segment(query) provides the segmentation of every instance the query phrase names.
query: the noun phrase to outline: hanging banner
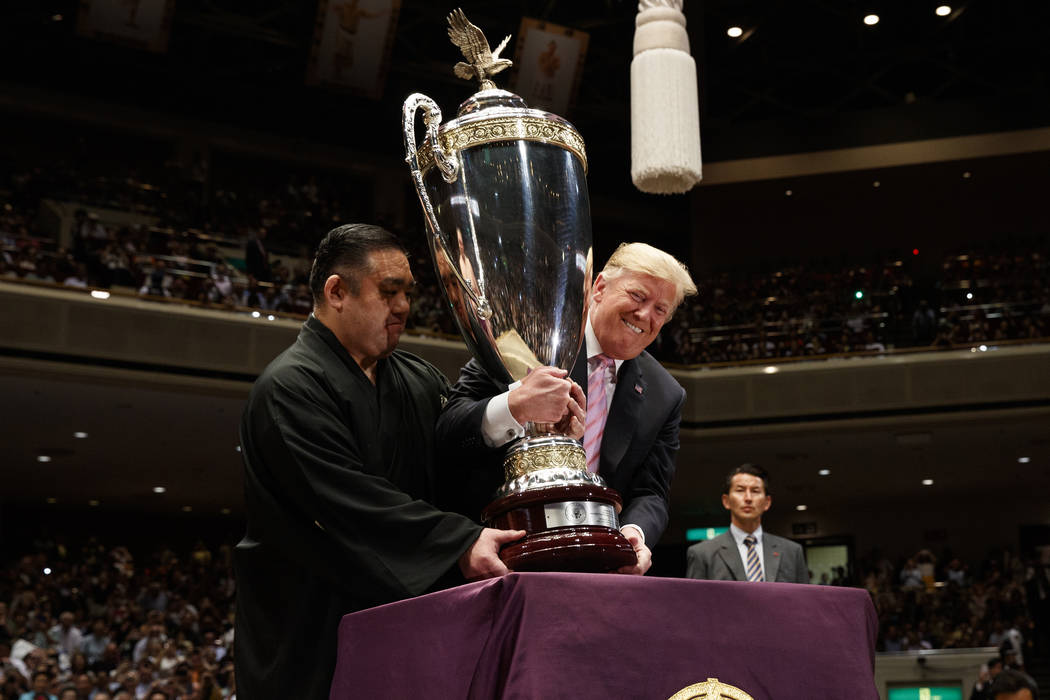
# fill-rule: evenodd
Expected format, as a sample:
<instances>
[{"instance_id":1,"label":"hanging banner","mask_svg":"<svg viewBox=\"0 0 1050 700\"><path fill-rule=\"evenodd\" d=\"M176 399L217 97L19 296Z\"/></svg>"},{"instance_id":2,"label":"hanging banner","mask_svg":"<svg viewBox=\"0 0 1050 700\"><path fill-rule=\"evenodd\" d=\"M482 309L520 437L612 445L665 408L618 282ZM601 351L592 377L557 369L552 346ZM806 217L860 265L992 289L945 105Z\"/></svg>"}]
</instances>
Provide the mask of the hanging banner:
<instances>
[{"instance_id":1,"label":"hanging banner","mask_svg":"<svg viewBox=\"0 0 1050 700\"><path fill-rule=\"evenodd\" d=\"M529 18L523 18L520 26L514 57L514 74L512 78L512 90L524 98L529 107L546 110L559 115L565 115L575 100L589 39L589 33Z\"/></svg>"},{"instance_id":2,"label":"hanging banner","mask_svg":"<svg viewBox=\"0 0 1050 700\"><path fill-rule=\"evenodd\" d=\"M80 0L77 21L77 33L88 38L112 42L160 53L167 51L175 0Z\"/></svg>"},{"instance_id":3,"label":"hanging banner","mask_svg":"<svg viewBox=\"0 0 1050 700\"><path fill-rule=\"evenodd\" d=\"M376 99L381 96L392 50L401 0L319 0L317 16L306 78L308 84L338 88Z\"/></svg>"}]
</instances>

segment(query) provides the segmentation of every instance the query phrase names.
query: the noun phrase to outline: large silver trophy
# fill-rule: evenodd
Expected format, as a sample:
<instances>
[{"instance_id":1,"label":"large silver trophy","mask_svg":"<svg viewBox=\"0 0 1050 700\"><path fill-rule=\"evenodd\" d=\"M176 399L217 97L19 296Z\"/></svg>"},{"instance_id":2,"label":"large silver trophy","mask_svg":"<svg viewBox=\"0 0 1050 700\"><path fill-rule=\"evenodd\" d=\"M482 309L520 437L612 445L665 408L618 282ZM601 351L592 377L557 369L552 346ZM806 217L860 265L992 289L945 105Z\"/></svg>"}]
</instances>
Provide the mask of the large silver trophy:
<instances>
[{"instance_id":1,"label":"large silver trophy","mask_svg":"<svg viewBox=\"0 0 1050 700\"><path fill-rule=\"evenodd\" d=\"M455 65L456 76L480 80L480 90L461 105L456 119L441 125L441 109L429 98L419 93L408 96L403 109L406 157L424 211L431 251L451 309L468 347L490 376L507 384L521 379L533 368L548 365L570 370L580 349L592 274L591 231L584 142L573 126L556 115L528 108L519 96L497 88L489 77L512 64L499 56L509 36L492 52L482 32L458 10L449 15L449 35L468 61ZM526 437L511 446L504 461L506 481L481 516L488 526L526 530L527 538L505 547L500 556L514 570L606 571L637 561L632 548L618 530L617 516L623 501L598 475L587 472L585 451L577 440L551 432L551 426L529 424ZM417 149L414 121L422 109L426 138Z\"/></svg>"}]
</instances>

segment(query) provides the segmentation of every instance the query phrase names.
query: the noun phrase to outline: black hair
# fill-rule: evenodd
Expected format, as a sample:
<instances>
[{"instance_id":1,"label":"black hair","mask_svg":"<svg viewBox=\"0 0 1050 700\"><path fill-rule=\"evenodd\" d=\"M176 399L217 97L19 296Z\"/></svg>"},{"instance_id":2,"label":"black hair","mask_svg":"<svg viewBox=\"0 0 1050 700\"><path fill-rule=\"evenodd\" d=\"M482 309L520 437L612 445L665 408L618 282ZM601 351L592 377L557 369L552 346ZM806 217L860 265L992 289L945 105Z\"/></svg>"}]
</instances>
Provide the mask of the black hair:
<instances>
[{"instance_id":1,"label":"black hair","mask_svg":"<svg viewBox=\"0 0 1050 700\"><path fill-rule=\"evenodd\" d=\"M997 676L989 688L989 693L992 698L996 698L999 694L1015 693L1026 688L1030 691L1033 700L1038 700L1038 688L1031 678L1027 674L1014 670L1003 670Z\"/></svg>"},{"instance_id":2,"label":"black hair","mask_svg":"<svg viewBox=\"0 0 1050 700\"><path fill-rule=\"evenodd\" d=\"M369 256L376 251L393 249L407 254L404 247L395 235L383 228L367 224L345 224L329 231L319 245L315 254L310 275L310 286L315 305L323 303L325 281L333 274L344 274L351 293L356 295L361 287L359 273L369 265Z\"/></svg>"},{"instance_id":3,"label":"black hair","mask_svg":"<svg viewBox=\"0 0 1050 700\"><path fill-rule=\"evenodd\" d=\"M1003 661L1001 657L995 656L997 657L993 657L986 662L986 665L991 668L997 665L1002 665Z\"/></svg>"},{"instance_id":4,"label":"black hair","mask_svg":"<svg viewBox=\"0 0 1050 700\"><path fill-rule=\"evenodd\" d=\"M761 478L763 482L763 487L767 496L770 495L769 482L769 476L765 469L758 465L748 463L744 463L734 468L726 475L723 487L723 494L729 494L732 486L732 481L733 477L739 474L747 474Z\"/></svg>"}]
</instances>

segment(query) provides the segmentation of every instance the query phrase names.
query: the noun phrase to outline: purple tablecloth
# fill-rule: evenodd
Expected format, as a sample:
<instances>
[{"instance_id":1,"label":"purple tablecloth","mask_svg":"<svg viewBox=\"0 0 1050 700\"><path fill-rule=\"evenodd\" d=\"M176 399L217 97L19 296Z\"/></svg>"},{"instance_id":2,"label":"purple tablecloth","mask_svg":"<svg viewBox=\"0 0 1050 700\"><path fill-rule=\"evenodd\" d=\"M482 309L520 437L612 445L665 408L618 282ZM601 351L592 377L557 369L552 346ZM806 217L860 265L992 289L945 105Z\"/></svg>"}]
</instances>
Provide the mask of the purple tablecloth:
<instances>
[{"instance_id":1,"label":"purple tablecloth","mask_svg":"<svg viewBox=\"0 0 1050 700\"><path fill-rule=\"evenodd\" d=\"M756 700L873 700L878 698L873 679L876 614L864 590L791 584L716 582L601 574L517 573L347 615L340 624L338 660L330 698L471 698L631 698L666 700L679 690L712 677L746 691Z\"/></svg>"}]
</instances>

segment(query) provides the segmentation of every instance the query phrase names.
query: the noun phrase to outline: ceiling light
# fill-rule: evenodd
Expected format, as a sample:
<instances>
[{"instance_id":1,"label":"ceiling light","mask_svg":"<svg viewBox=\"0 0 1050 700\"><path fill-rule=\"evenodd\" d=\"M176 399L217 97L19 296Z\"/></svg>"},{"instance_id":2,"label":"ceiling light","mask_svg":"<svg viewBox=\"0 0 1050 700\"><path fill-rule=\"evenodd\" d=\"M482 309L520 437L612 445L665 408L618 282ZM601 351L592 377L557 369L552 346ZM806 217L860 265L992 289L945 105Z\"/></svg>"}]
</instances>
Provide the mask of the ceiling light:
<instances>
[{"instance_id":1,"label":"ceiling light","mask_svg":"<svg viewBox=\"0 0 1050 700\"><path fill-rule=\"evenodd\" d=\"M38 455L36 459L37 459L38 462L43 463L47 463L51 461L51 457L47 455Z\"/></svg>"},{"instance_id":2,"label":"ceiling light","mask_svg":"<svg viewBox=\"0 0 1050 700\"><path fill-rule=\"evenodd\" d=\"M807 510L808 505L800 504L796 506L796 510L799 511L803 511Z\"/></svg>"},{"instance_id":3,"label":"ceiling light","mask_svg":"<svg viewBox=\"0 0 1050 700\"><path fill-rule=\"evenodd\" d=\"M229 515L231 512L230 508L222 508L220 512L224 515Z\"/></svg>"},{"instance_id":4,"label":"ceiling light","mask_svg":"<svg viewBox=\"0 0 1050 700\"><path fill-rule=\"evenodd\" d=\"M251 316L254 318L259 318L261 315L259 311L252 311Z\"/></svg>"},{"instance_id":5,"label":"ceiling light","mask_svg":"<svg viewBox=\"0 0 1050 700\"><path fill-rule=\"evenodd\" d=\"M827 476L831 473L830 469L824 468L826 469L820 469L818 473L819 475L823 476Z\"/></svg>"},{"instance_id":6,"label":"ceiling light","mask_svg":"<svg viewBox=\"0 0 1050 700\"><path fill-rule=\"evenodd\" d=\"M967 300L972 300L973 298L973 294L972 292L968 292L966 295Z\"/></svg>"},{"instance_id":7,"label":"ceiling light","mask_svg":"<svg viewBox=\"0 0 1050 700\"><path fill-rule=\"evenodd\" d=\"M921 482L923 486L932 486L934 482L932 479L925 479Z\"/></svg>"},{"instance_id":8,"label":"ceiling light","mask_svg":"<svg viewBox=\"0 0 1050 700\"><path fill-rule=\"evenodd\" d=\"M192 510L192 506L188 505L186 505L182 507L182 511L185 512L191 512Z\"/></svg>"},{"instance_id":9,"label":"ceiling light","mask_svg":"<svg viewBox=\"0 0 1050 700\"><path fill-rule=\"evenodd\" d=\"M785 189L785 196L791 197L793 195L793 191L791 189L787 189L786 191Z\"/></svg>"},{"instance_id":10,"label":"ceiling light","mask_svg":"<svg viewBox=\"0 0 1050 700\"><path fill-rule=\"evenodd\" d=\"M952 10L950 6L944 5L939 5L935 10L935 14L942 17L946 16L950 14Z\"/></svg>"},{"instance_id":11,"label":"ceiling light","mask_svg":"<svg viewBox=\"0 0 1050 700\"><path fill-rule=\"evenodd\" d=\"M267 318L269 321L273 321L275 320L275 316L273 315L268 315Z\"/></svg>"},{"instance_id":12,"label":"ceiling light","mask_svg":"<svg viewBox=\"0 0 1050 700\"><path fill-rule=\"evenodd\" d=\"M881 186L881 182L877 180L873 181L872 185L874 188L878 188Z\"/></svg>"},{"instance_id":13,"label":"ceiling light","mask_svg":"<svg viewBox=\"0 0 1050 700\"><path fill-rule=\"evenodd\" d=\"M158 494L162 494L166 492L166 488L163 486L156 486L152 489L154 493Z\"/></svg>"},{"instance_id":14,"label":"ceiling light","mask_svg":"<svg viewBox=\"0 0 1050 700\"><path fill-rule=\"evenodd\" d=\"M973 176L972 175L970 171L967 171L963 172L962 177L965 179L969 179Z\"/></svg>"},{"instance_id":15,"label":"ceiling light","mask_svg":"<svg viewBox=\"0 0 1050 700\"><path fill-rule=\"evenodd\" d=\"M92 507L96 507L101 503L97 500L93 499L88 501L88 505Z\"/></svg>"},{"instance_id":16,"label":"ceiling light","mask_svg":"<svg viewBox=\"0 0 1050 700\"><path fill-rule=\"evenodd\" d=\"M90 294L94 298L98 299L103 300L110 298L110 292L101 290L92 290Z\"/></svg>"},{"instance_id":17,"label":"ceiling light","mask_svg":"<svg viewBox=\"0 0 1050 700\"><path fill-rule=\"evenodd\" d=\"M1024 456L1020 457L1019 457L1017 461L1022 464L1026 464L1030 462L1030 457Z\"/></svg>"},{"instance_id":18,"label":"ceiling light","mask_svg":"<svg viewBox=\"0 0 1050 700\"><path fill-rule=\"evenodd\" d=\"M43 574L46 576L50 575L52 573L52 569L49 567L45 567L43 570Z\"/></svg>"},{"instance_id":19,"label":"ceiling light","mask_svg":"<svg viewBox=\"0 0 1050 700\"><path fill-rule=\"evenodd\" d=\"M869 14L864 17L864 23L869 26L875 26L879 21L879 16L875 14Z\"/></svg>"},{"instance_id":20,"label":"ceiling light","mask_svg":"<svg viewBox=\"0 0 1050 700\"><path fill-rule=\"evenodd\" d=\"M54 14L51 19L55 22L59 22L63 20L63 15L61 14Z\"/></svg>"},{"instance_id":21,"label":"ceiling light","mask_svg":"<svg viewBox=\"0 0 1050 700\"><path fill-rule=\"evenodd\" d=\"M982 352L984 352L988 350L988 346L983 344L977 347Z\"/></svg>"},{"instance_id":22,"label":"ceiling light","mask_svg":"<svg viewBox=\"0 0 1050 700\"><path fill-rule=\"evenodd\" d=\"M57 499L54 497L49 497L46 499L46 503L50 504L54 504L57 503Z\"/></svg>"},{"instance_id":23,"label":"ceiling light","mask_svg":"<svg viewBox=\"0 0 1050 700\"><path fill-rule=\"evenodd\" d=\"M74 438L79 439L84 439L88 437L88 433L86 432L81 431L77 431L73 433Z\"/></svg>"},{"instance_id":24,"label":"ceiling light","mask_svg":"<svg viewBox=\"0 0 1050 700\"><path fill-rule=\"evenodd\" d=\"M731 26L727 31L728 36L732 38L739 38L743 33L742 28L737 26Z\"/></svg>"},{"instance_id":25,"label":"ceiling light","mask_svg":"<svg viewBox=\"0 0 1050 700\"><path fill-rule=\"evenodd\" d=\"M763 373L770 374L774 374L778 372L779 372L779 368L775 366L768 366L763 369Z\"/></svg>"}]
</instances>

